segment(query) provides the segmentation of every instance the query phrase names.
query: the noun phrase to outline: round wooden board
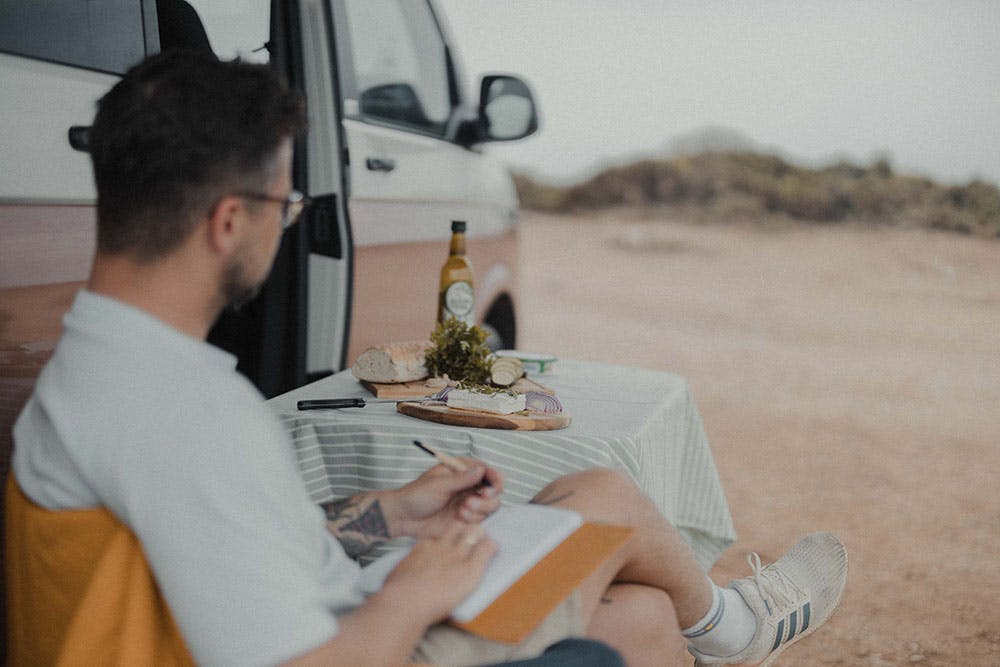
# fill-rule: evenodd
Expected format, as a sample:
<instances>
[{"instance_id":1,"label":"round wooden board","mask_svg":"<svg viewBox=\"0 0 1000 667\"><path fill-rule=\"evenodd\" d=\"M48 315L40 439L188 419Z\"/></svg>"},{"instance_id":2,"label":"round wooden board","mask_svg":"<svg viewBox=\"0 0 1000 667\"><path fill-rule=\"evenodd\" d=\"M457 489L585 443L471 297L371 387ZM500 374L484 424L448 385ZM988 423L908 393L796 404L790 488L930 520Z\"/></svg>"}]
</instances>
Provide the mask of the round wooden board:
<instances>
[{"instance_id":1,"label":"round wooden board","mask_svg":"<svg viewBox=\"0 0 1000 667\"><path fill-rule=\"evenodd\" d=\"M437 403L399 402L396 410L405 415L429 421L450 425L481 428L513 430L554 430L568 427L572 418L566 413L537 413L504 415L471 410L458 409Z\"/></svg>"}]
</instances>

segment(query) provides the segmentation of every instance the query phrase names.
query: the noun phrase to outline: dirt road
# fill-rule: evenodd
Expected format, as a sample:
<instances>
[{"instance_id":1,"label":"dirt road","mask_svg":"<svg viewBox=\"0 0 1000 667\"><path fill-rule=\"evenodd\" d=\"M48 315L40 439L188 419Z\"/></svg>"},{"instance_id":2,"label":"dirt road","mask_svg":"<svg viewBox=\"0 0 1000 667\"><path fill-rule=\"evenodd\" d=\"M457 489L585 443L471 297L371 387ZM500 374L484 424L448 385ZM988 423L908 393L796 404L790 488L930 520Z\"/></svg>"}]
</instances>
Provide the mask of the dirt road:
<instances>
[{"instance_id":1,"label":"dirt road","mask_svg":"<svg viewBox=\"0 0 1000 667\"><path fill-rule=\"evenodd\" d=\"M641 213L620 211L584 219L528 214L522 226L521 348L573 357L673 371L689 378L732 509L739 539L710 573L719 583L748 573L744 554L755 549L765 561L779 555L803 533L822 528L839 534L850 550L851 574L842 607L826 628L784 655L781 665L1000 666L1000 243L926 231L797 226L765 230L744 226L645 221Z\"/></svg>"}]
</instances>

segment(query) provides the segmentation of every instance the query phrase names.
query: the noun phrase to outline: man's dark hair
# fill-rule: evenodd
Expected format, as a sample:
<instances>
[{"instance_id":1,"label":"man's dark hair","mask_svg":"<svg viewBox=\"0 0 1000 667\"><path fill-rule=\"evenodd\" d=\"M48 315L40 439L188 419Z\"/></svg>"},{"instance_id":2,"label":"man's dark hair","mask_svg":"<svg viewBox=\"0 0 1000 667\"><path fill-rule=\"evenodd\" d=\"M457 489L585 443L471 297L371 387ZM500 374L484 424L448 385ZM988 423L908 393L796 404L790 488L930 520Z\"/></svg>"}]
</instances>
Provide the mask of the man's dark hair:
<instances>
[{"instance_id":1,"label":"man's dark hair","mask_svg":"<svg viewBox=\"0 0 1000 667\"><path fill-rule=\"evenodd\" d=\"M149 58L133 68L100 100L90 135L90 147L98 196L98 250L105 253L130 253L143 262L165 255L181 243L197 223L222 196L241 190L262 190L273 177L271 160L281 142L305 129L304 99L298 92L290 90L276 72L264 65L221 61L209 53L194 51L170 51Z\"/></svg>"}]
</instances>

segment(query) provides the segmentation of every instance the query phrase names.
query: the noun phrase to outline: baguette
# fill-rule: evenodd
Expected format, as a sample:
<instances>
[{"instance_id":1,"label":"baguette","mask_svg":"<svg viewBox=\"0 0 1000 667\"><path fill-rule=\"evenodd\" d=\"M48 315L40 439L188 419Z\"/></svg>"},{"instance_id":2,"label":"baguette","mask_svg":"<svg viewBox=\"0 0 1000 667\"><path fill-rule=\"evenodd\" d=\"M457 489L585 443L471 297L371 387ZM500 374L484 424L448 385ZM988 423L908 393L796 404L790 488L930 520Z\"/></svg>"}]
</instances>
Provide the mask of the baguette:
<instances>
[{"instance_id":1,"label":"baguette","mask_svg":"<svg viewBox=\"0 0 1000 667\"><path fill-rule=\"evenodd\" d=\"M427 378L428 373L425 363L425 351L430 345L424 341L410 341L406 342L384 344L368 348L357 359L352 367L352 374L359 380L377 383L403 383Z\"/></svg>"}]
</instances>

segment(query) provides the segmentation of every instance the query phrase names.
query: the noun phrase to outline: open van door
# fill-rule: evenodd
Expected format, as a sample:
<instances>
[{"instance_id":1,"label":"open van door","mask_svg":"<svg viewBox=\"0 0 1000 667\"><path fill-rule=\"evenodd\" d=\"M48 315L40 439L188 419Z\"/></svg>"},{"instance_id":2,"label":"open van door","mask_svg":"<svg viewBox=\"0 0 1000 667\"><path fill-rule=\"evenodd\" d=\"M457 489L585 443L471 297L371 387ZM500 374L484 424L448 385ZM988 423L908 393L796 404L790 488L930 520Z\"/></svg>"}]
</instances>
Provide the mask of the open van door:
<instances>
[{"instance_id":1,"label":"open van door","mask_svg":"<svg viewBox=\"0 0 1000 667\"><path fill-rule=\"evenodd\" d=\"M343 134L349 153L343 163L355 253L353 288L355 305L347 358L350 363L371 344L428 338L436 322L440 268L447 256L452 220L467 221L468 254L474 269L476 321L486 327L493 347L516 346L515 295L516 291L518 199L508 170L481 150L485 142L515 140L528 135L538 127L533 99L526 84L510 76L488 76L478 101L466 93L460 58L444 16L430 0L327 0L332 11Z\"/></svg>"},{"instance_id":2,"label":"open van door","mask_svg":"<svg viewBox=\"0 0 1000 667\"><path fill-rule=\"evenodd\" d=\"M344 367L351 306L353 250L344 197L345 189L340 157L343 150L334 68L328 5L318 0L273 0L271 6L269 51L271 65L282 72L292 86L306 93L309 132L296 141L293 168L293 185L313 200L298 223L286 230L272 272L258 297L237 312L226 311L210 333L209 340L239 356L239 367L268 398Z\"/></svg>"}]
</instances>

